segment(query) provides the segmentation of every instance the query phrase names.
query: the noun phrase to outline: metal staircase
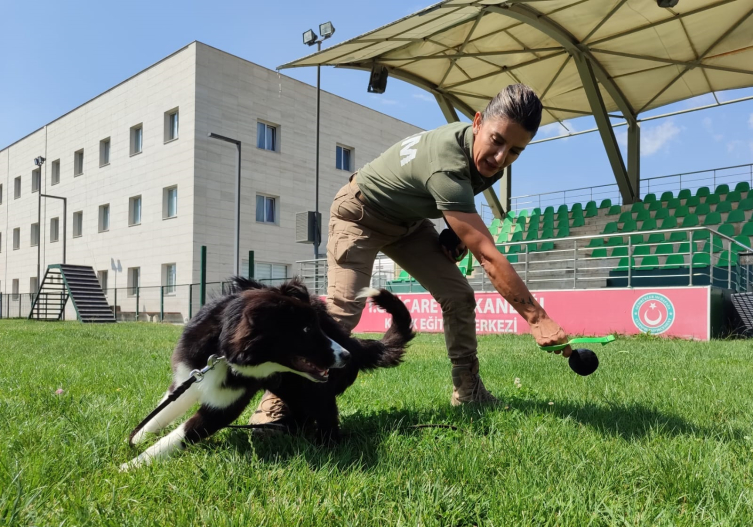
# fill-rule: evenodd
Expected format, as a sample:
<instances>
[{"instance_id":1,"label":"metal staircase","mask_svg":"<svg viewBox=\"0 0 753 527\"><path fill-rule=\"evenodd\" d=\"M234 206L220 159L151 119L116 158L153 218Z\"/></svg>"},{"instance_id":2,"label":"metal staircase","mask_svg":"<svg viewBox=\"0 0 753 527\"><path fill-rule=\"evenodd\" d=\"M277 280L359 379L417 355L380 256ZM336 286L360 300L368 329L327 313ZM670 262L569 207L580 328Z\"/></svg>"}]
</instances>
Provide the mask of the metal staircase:
<instances>
[{"instance_id":1,"label":"metal staircase","mask_svg":"<svg viewBox=\"0 0 753 527\"><path fill-rule=\"evenodd\" d=\"M38 293L35 297L28 319L51 321L61 320L69 296L71 298L79 321L89 323L111 323L116 322L114 314L108 303L92 267L64 264L55 264L48 267Z\"/></svg>"}]
</instances>

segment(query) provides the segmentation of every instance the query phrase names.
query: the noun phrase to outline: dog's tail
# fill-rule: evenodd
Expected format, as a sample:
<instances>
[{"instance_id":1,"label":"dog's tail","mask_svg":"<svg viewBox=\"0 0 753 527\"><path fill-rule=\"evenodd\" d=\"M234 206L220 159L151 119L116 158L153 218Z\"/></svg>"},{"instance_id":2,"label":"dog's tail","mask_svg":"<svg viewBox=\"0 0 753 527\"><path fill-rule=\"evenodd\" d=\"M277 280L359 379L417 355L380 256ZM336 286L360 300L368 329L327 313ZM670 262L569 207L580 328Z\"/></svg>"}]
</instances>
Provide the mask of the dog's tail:
<instances>
[{"instance_id":1,"label":"dog's tail","mask_svg":"<svg viewBox=\"0 0 753 527\"><path fill-rule=\"evenodd\" d=\"M385 289L378 290L366 287L358 296L362 298L366 297L371 298L374 303L392 316L392 324L380 341L363 341L367 352L353 357L359 362L358 367L362 370L393 367L398 365L402 362L406 346L415 336L412 327L412 318L403 301Z\"/></svg>"}]
</instances>

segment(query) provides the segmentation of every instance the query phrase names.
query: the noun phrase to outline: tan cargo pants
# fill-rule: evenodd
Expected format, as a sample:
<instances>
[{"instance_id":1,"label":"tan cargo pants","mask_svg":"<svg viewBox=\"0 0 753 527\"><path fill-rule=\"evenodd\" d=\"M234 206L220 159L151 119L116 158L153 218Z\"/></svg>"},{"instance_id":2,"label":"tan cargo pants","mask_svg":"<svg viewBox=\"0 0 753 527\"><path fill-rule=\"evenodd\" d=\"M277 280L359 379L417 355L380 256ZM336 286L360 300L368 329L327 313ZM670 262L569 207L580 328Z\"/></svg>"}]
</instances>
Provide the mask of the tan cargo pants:
<instances>
[{"instance_id":1,"label":"tan cargo pants","mask_svg":"<svg viewBox=\"0 0 753 527\"><path fill-rule=\"evenodd\" d=\"M458 268L443 252L438 241L438 234L431 221L425 220L409 223L396 223L365 204L352 176L351 182L338 191L332 204L327 248L328 270L328 307L333 316L350 332L358 324L366 301L355 297L361 289L369 286L374 262L380 250L416 279L434 298L442 308L445 339L449 357L453 364L465 364L475 360L477 348L475 320L475 293Z\"/></svg>"}]
</instances>

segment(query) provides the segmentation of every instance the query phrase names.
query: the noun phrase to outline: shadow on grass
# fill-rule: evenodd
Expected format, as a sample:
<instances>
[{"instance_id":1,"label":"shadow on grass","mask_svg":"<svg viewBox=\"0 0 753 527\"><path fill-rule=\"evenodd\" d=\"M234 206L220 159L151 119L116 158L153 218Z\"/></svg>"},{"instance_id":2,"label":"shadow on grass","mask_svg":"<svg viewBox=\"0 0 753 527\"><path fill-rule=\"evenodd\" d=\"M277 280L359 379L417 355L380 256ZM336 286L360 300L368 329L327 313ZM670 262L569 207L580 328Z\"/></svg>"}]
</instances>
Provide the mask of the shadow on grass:
<instances>
[{"instance_id":1,"label":"shadow on grass","mask_svg":"<svg viewBox=\"0 0 753 527\"><path fill-rule=\"evenodd\" d=\"M371 412L359 412L343 417L342 437L338 444L323 445L314 440L312 434L278 435L269 437L247 436L248 432L238 430L229 434L227 441L240 451L253 451L264 462L277 463L302 456L313 469L329 466L350 470L368 470L379 463L380 456L388 453L383 444L396 435L406 438L415 437L416 442L428 437L445 440L460 439L465 435L480 436L493 434L500 429L499 421L486 418L501 412L519 412L527 416L550 414L582 424L606 436L635 440L651 435L666 437L688 436L725 441L741 440L745 434L742 430L699 426L678 416L636 403L625 404L561 403L551 406L544 400L514 399L508 407L490 405L456 408L448 407L422 410L394 409ZM424 424L451 425L457 428L414 428Z\"/></svg>"}]
</instances>

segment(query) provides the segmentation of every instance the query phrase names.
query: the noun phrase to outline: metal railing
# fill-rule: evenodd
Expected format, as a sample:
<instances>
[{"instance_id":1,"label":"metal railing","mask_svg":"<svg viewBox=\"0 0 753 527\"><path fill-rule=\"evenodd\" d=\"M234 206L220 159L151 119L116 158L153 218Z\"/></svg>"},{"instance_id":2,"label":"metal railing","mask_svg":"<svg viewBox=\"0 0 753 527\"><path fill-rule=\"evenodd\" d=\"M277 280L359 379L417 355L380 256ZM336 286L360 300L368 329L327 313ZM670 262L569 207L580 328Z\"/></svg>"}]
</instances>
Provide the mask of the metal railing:
<instances>
[{"instance_id":1,"label":"metal railing","mask_svg":"<svg viewBox=\"0 0 753 527\"><path fill-rule=\"evenodd\" d=\"M642 195L653 193L658 195L667 190L677 191L687 189L694 191L703 186L708 186L713 193L717 185L724 183L737 183L746 180L753 188L753 164L747 164L692 172L688 172L645 179L641 180ZM611 199L614 205L622 205L622 197L615 182L614 184L609 184L536 194L517 196L511 198L511 209L516 212L525 209L539 208L543 211L548 206L557 206L565 204L569 207L576 203L585 203L589 201L596 201L598 205L603 199Z\"/></svg>"},{"instance_id":2,"label":"metal railing","mask_svg":"<svg viewBox=\"0 0 753 527\"><path fill-rule=\"evenodd\" d=\"M517 261L512 265L530 289L581 289L611 287L640 287L643 282L660 279L675 285L712 285L740 292L753 290L753 270L750 265L732 264L732 253L747 252L753 250L734 239L708 227L694 227L644 231L622 231L612 234L598 234L496 244L498 248L506 252L508 247L522 247L522 252L516 253ZM424 288L415 280L398 280L394 265L384 256L383 262L375 266L372 281L372 287L383 287L396 292L425 292ZM313 288L315 278L319 288L315 290L320 294L326 294L326 259L299 261L299 273L308 287ZM626 237L629 243L604 247L609 253L621 247L627 252L623 255L596 257L590 255L596 247L588 247L592 239ZM687 241L644 243L632 244L632 236L665 233L686 232ZM483 270L477 265L468 281L476 292L493 292L494 288ZM653 269L644 269L645 265L633 265L633 259L656 255L660 263ZM546 251L529 251L529 244L539 244L553 242L556 248ZM680 254L686 262L676 267L666 264L666 257ZM655 246L672 244L673 251L668 254L655 254ZM385 280L383 275L375 270L393 268L392 279ZM638 246L649 247L649 254L635 254ZM708 239L698 240L697 232L707 232ZM727 255L726 264L719 266L724 250ZM622 269L619 264L622 258L627 258L628 265ZM316 268L322 273L314 278L311 271ZM707 260L696 255L707 255ZM704 244L699 251L698 244Z\"/></svg>"}]
</instances>

